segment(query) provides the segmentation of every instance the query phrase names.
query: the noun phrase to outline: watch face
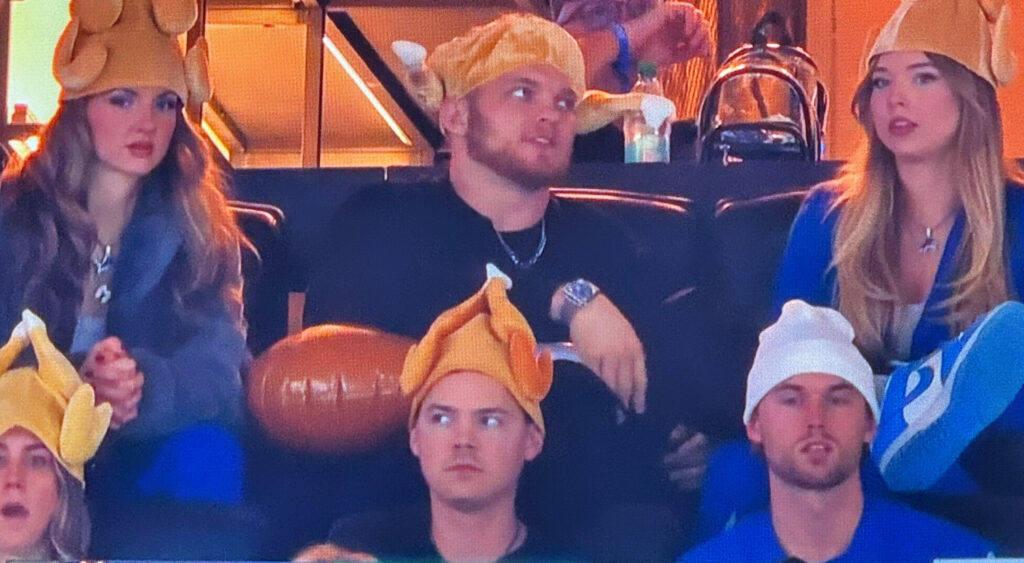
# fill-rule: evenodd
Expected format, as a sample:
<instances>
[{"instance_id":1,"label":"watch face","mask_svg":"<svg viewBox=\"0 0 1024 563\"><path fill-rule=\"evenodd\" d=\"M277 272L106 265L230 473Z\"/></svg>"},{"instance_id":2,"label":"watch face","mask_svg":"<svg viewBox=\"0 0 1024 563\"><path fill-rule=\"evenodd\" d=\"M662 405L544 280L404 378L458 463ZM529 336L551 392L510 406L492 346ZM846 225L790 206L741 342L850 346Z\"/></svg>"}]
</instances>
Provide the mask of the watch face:
<instances>
[{"instance_id":1,"label":"watch face","mask_svg":"<svg viewBox=\"0 0 1024 563\"><path fill-rule=\"evenodd\" d=\"M566 286L568 297L578 305L584 305L593 299L597 292L597 288L591 283L585 280L580 279L570 283Z\"/></svg>"}]
</instances>

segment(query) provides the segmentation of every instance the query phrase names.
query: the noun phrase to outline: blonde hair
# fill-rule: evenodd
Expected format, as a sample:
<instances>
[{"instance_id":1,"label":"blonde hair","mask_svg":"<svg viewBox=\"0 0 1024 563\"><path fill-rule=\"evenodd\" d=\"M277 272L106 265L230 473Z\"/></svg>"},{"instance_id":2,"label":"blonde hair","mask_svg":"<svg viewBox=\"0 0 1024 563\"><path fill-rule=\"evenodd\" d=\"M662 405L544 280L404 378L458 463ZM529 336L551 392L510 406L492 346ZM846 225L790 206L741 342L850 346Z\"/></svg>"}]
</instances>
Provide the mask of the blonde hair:
<instances>
[{"instance_id":1,"label":"blonde hair","mask_svg":"<svg viewBox=\"0 0 1024 563\"><path fill-rule=\"evenodd\" d=\"M1000 110L993 87L953 60L940 55L925 53L948 82L959 104L960 116L952 151L954 180L966 217L963 236L955 255L957 270L951 282L951 298L935 305L953 331L959 332L977 316L1009 298L1005 251L1005 187L1012 168L1004 161ZM870 111L872 67L856 90L852 108L867 137L857 155L844 169L838 181L839 193L836 205L842 206L834 241L832 266L836 272L836 304L855 328L857 343L871 361L892 359L886 343L896 307L902 302L899 292L898 238L894 216L895 195L899 182L894 155L883 145L874 129Z\"/></svg>"},{"instance_id":2,"label":"blonde hair","mask_svg":"<svg viewBox=\"0 0 1024 563\"><path fill-rule=\"evenodd\" d=\"M87 556L90 541L91 523L84 495L84 486L65 469L54 461L58 485L58 505L50 522L47 533L50 556L63 561L79 560Z\"/></svg>"}]
</instances>

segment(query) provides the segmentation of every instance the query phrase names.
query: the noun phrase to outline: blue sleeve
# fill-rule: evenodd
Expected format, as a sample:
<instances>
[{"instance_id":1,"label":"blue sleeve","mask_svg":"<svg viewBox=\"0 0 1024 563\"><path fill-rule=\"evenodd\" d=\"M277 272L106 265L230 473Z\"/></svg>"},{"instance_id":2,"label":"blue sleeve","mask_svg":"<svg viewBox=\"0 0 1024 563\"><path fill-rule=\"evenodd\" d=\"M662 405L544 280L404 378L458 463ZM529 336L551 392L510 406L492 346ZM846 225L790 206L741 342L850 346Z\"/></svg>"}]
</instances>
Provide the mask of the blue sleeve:
<instances>
[{"instance_id":1,"label":"blue sleeve","mask_svg":"<svg viewBox=\"0 0 1024 563\"><path fill-rule=\"evenodd\" d=\"M188 337L166 354L143 347L133 347L130 351L144 377L143 393L136 418L119 431L122 436L137 438L148 438L167 435L202 422L217 422L229 427L236 427L242 422L242 396L241 368L249 359L242 322L229 312L226 304L221 303L191 320L193 327Z\"/></svg>"},{"instance_id":2,"label":"blue sleeve","mask_svg":"<svg viewBox=\"0 0 1024 563\"><path fill-rule=\"evenodd\" d=\"M742 517L735 525L709 540L696 546L678 558L677 563L703 563L727 561L731 562L742 561L753 563L759 562L772 563L784 560L786 556L775 535L770 513L765 510Z\"/></svg>"},{"instance_id":3,"label":"blue sleeve","mask_svg":"<svg viewBox=\"0 0 1024 563\"><path fill-rule=\"evenodd\" d=\"M1024 187L1016 184L1008 184L1006 195L1006 241L1007 255L1006 259L1009 267L1009 281L1010 298L1017 300L1024 299Z\"/></svg>"},{"instance_id":4,"label":"blue sleeve","mask_svg":"<svg viewBox=\"0 0 1024 563\"><path fill-rule=\"evenodd\" d=\"M831 271L833 233L838 215L834 207L836 195L835 189L826 184L815 187L808 195L795 218L777 277L775 297L773 304L773 318L778 316L784 303L793 299L801 299L813 305L829 306L833 304L834 275Z\"/></svg>"}]
</instances>

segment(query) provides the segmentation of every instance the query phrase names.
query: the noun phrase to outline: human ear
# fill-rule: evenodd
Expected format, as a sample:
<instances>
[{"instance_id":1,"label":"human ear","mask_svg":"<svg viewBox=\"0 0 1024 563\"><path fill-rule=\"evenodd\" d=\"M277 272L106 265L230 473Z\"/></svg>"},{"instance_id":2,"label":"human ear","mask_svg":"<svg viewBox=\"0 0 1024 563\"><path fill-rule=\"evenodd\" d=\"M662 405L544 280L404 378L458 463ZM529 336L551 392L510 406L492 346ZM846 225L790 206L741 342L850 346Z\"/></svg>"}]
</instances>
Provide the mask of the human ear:
<instances>
[{"instance_id":1,"label":"human ear","mask_svg":"<svg viewBox=\"0 0 1024 563\"><path fill-rule=\"evenodd\" d=\"M537 457L543 449L544 435L536 424L528 423L526 431L527 433L525 438L526 442L524 455L525 461L531 461Z\"/></svg>"},{"instance_id":2,"label":"human ear","mask_svg":"<svg viewBox=\"0 0 1024 563\"><path fill-rule=\"evenodd\" d=\"M761 444L763 440L762 432L761 432L757 410L755 410L750 420L745 427L747 436L750 441L755 444Z\"/></svg>"},{"instance_id":3,"label":"human ear","mask_svg":"<svg viewBox=\"0 0 1024 563\"><path fill-rule=\"evenodd\" d=\"M869 411L868 415L867 427L865 431L864 443L869 444L873 441L876 434L877 426L874 420L873 416Z\"/></svg>"},{"instance_id":4,"label":"human ear","mask_svg":"<svg viewBox=\"0 0 1024 563\"><path fill-rule=\"evenodd\" d=\"M410 431L409 438L409 445L411 450L415 457L420 458L419 435L418 429L415 425Z\"/></svg>"},{"instance_id":5,"label":"human ear","mask_svg":"<svg viewBox=\"0 0 1024 563\"><path fill-rule=\"evenodd\" d=\"M468 130L469 101L464 98L447 98L441 104L439 112L439 125L446 136L456 135L457 136L464 136Z\"/></svg>"}]
</instances>

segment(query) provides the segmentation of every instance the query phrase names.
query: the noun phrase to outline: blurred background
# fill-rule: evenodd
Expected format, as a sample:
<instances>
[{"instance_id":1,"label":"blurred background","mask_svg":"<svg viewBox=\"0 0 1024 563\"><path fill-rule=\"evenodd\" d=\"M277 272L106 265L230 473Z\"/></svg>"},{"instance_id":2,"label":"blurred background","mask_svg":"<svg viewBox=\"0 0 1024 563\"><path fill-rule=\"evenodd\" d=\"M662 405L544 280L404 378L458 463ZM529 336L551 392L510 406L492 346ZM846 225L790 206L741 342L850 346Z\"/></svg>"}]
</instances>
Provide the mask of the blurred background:
<instances>
[{"instance_id":1,"label":"blurred background","mask_svg":"<svg viewBox=\"0 0 1024 563\"><path fill-rule=\"evenodd\" d=\"M234 168L354 167L432 164L440 139L433 123L405 95L396 77L401 67L388 46L397 38L419 42L429 49L469 28L522 5L514 0L200 0L202 15L187 41L205 36L210 44L214 99L202 108L190 108L201 117L203 129ZM848 159L857 144L859 132L850 113L850 99L860 75L860 62L866 47L899 1L895 0L695 0L712 22L719 47L712 58L661 70L668 94L676 100L682 118L693 117L716 67L732 49L749 40L751 28L767 9L777 10L788 18L796 42L805 47L817 63L831 98L825 141L825 159ZM58 88L51 74L52 51L68 19L68 0L0 0L0 106L5 107L2 135L5 146L19 152L33 150L35 132L55 111ZM1024 78L999 93L1006 125L1006 151L1009 156L1024 157ZM1013 40L1018 56L1024 57L1024 34L1018 25Z\"/></svg>"}]
</instances>

